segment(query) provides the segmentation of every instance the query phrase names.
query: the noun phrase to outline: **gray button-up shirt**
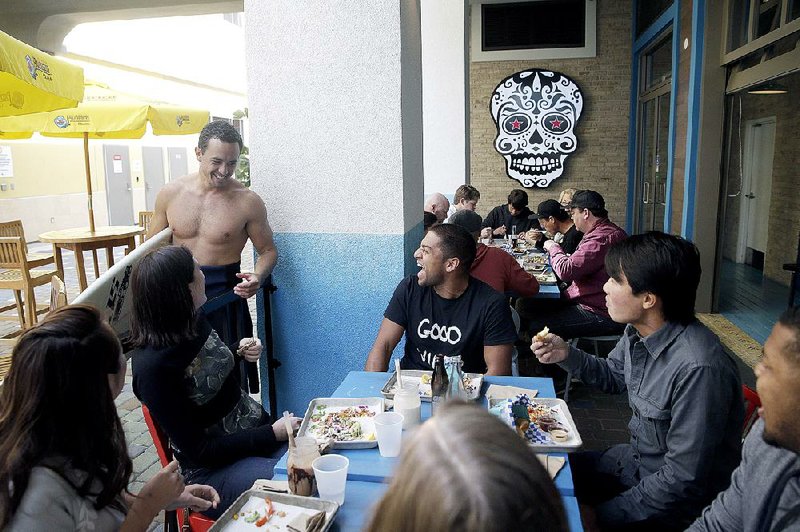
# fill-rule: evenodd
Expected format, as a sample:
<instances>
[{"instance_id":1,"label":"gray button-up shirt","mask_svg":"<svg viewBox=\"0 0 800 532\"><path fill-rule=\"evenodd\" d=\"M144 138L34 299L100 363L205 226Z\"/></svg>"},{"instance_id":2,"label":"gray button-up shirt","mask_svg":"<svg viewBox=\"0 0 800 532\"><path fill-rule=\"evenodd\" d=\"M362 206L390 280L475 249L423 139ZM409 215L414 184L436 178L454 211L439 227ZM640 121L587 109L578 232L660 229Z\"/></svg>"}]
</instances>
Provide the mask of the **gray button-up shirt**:
<instances>
[{"instance_id":1,"label":"gray button-up shirt","mask_svg":"<svg viewBox=\"0 0 800 532\"><path fill-rule=\"evenodd\" d=\"M597 508L599 520L606 525L628 523L654 518L667 518L670 522L687 524L722 490L728 486L731 473L739 463L743 417L741 383L735 362L723 349L717 336L696 320L687 325L669 323L646 338L641 338L635 328L629 325L620 341L605 360L571 347L567 360L559 364L586 383L610 393L627 392L633 414L629 424L631 436L630 444L614 446L605 452L601 461L604 472L616 475L629 489Z\"/></svg>"}]
</instances>

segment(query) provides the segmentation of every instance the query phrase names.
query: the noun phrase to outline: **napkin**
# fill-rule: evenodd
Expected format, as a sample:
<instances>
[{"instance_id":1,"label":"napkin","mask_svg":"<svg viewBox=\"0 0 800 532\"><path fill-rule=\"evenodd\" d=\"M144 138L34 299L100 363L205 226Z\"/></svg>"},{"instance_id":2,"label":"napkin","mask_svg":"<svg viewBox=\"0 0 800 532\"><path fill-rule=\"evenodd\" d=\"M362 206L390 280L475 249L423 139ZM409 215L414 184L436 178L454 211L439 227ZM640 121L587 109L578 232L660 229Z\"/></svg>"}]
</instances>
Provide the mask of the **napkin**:
<instances>
[{"instance_id":1,"label":"napkin","mask_svg":"<svg viewBox=\"0 0 800 532\"><path fill-rule=\"evenodd\" d=\"M562 457L551 456L546 454L538 454L536 455L542 466L547 470L549 475L551 479L555 479L556 476L566 463L566 459Z\"/></svg>"},{"instance_id":2,"label":"napkin","mask_svg":"<svg viewBox=\"0 0 800 532\"><path fill-rule=\"evenodd\" d=\"M528 397L532 398L537 396L538 392L537 390L533 390L512 386L499 385L495 384L491 384L488 388L486 394L487 398L504 399L513 399L522 394L528 395Z\"/></svg>"},{"instance_id":3,"label":"napkin","mask_svg":"<svg viewBox=\"0 0 800 532\"><path fill-rule=\"evenodd\" d=\"M320 531L324 528L326 514L323 512L318 512L312 515L304 514L299 514L290 522L287 525L288 530L296 532L313 532Z\"/></svg>"},{"instance_id":4,"label":"napkin","mask_svg":"<svg viewBox=\"0 0 800 532\"><path fill-rule=\"evenodd\" d=\"M273 480L263 479L257 479L253 484L251 489L257 489L267 491L282 492L289 493L288 485L288 481Z\"/></svg>"}]
</instances>

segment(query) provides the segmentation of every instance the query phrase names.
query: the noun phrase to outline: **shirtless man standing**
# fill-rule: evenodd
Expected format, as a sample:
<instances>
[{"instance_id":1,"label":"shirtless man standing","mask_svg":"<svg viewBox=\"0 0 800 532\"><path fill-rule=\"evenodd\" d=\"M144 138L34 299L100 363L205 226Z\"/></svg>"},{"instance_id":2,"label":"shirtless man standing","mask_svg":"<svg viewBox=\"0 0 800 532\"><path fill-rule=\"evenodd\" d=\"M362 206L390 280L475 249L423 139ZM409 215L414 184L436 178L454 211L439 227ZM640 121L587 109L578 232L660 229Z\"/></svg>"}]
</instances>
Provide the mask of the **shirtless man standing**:
<instances>
[{"instance_id":1,"label":"shirtless man standing","mask_svg":"<svg viewBox=\"0 0 800 532\"><path fill-rule=\"evenodd\" d=\"M190 249L205 275L207 297L211 299L231 289L243 299L210 313L207 317L224 342L229 345L243 338L252 336L252 325L246 299L254 295L273 270L277 260L277 253L263 200L254 192L244 187L234 176L243 142L238 132L228 122L214 121L205 126L200 134L195 152L200 165L197 172L170 182L159 192L148 238L169 226L173 229L172 242ZM240 272L240 256L249 237L258 255L253 272ZM251 391L258 391L258 378L255 363L248 363L247 373Z\"/></svg>"}]
</instances>

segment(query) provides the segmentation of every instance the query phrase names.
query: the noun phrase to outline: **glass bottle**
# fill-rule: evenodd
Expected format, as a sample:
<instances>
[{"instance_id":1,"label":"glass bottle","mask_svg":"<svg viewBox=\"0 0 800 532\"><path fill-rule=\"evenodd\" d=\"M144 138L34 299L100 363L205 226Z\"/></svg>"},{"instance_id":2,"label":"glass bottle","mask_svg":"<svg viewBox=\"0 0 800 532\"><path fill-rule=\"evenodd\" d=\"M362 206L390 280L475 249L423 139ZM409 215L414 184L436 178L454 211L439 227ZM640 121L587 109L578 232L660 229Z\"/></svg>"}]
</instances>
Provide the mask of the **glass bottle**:
<instances>
[{"instance_id":1,"label":"glass bottle","mask_svg":"<svg viewBox=\"0 0 800 532\"><path fill-rule=\"evenodd\" d=\"M467 400L467 394L463 382L464 376L462 370L463 363L460 355L444 357L444 363L446 370L448 382L447 400L452 399Z\"/></svg>"},{"instance_id":2,"label":"glass bottle","mask_svg":"<svg viewBox=\"0 0 800 532\"><path fill-rule=\"evenodd\" d=\"M448 376L445 370L444 359L444 355L438 354L435 358L431 384L431 401L432 415L435 415L439 406L444 403L447 398L447 393L449 386Z\"/></svg>"},{"instance_id":3,"label":"glass bottle","mask_svg":"<svg viewBox=\"0 0 800 532\"><path fill-rule=\"evenodd\" d=\"M295 446L289 449L287 460L287 473L289 490L293 494L303 496L312 496L316 490L316 480L312 466L312 462L320 456L319 449L316 439L312 437L298 437L294 439L295 441Z\"/></svg>"}]
</instances>

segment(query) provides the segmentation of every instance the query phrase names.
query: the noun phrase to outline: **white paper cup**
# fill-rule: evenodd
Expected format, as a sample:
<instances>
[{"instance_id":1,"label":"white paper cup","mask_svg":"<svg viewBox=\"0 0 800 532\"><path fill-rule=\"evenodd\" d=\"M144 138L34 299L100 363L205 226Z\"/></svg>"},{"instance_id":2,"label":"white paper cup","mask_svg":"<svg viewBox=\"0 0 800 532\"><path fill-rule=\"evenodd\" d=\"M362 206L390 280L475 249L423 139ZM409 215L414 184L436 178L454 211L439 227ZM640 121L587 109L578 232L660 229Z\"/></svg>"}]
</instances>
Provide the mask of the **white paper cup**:
<instances>
[{"instance_id":1,"label":"white paper cup","mask_svg":"<svg viewBox=\"0 0 800 532\"><path fill-rule=\"evenodd\" d=\"M377 415L373 418L381 457L395 457L399 455L401 446L401 438L404 416L395 412L385 412Z\"/></svg>"},{"instance_id":2,"label":"white paper cup","mask_svg":"<svg viewBox=\"0 0 800 532\"><path fill-rule=\"evenodd\" d=\"M336 502L340 505L344 503L346 482L349 465L349 459L345 456L334 454L330 454L319 457L312 462L312 467L314 471L319 495L319 498L329 500Z\"/></svg>"}]
</instances>

